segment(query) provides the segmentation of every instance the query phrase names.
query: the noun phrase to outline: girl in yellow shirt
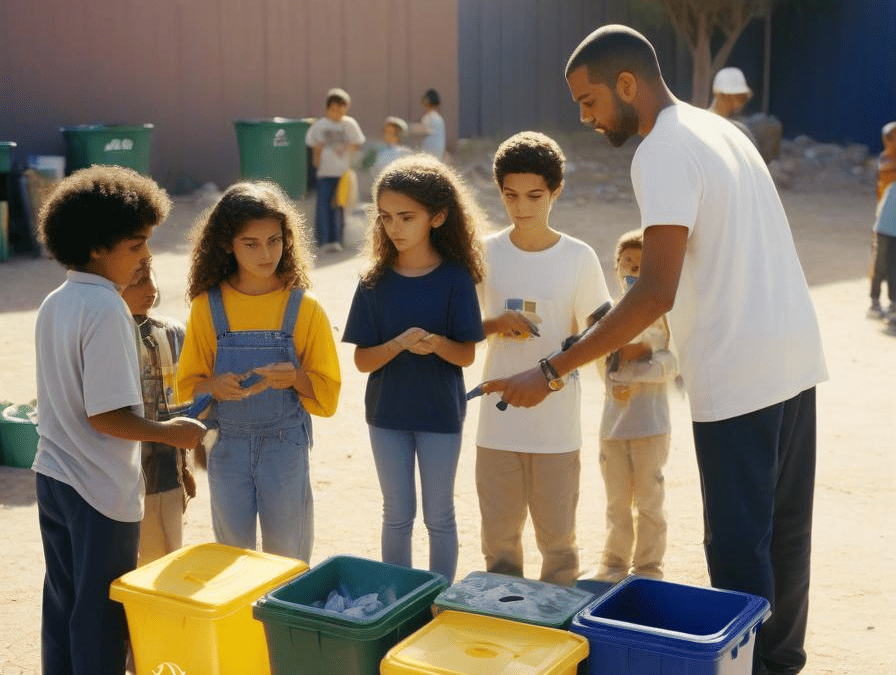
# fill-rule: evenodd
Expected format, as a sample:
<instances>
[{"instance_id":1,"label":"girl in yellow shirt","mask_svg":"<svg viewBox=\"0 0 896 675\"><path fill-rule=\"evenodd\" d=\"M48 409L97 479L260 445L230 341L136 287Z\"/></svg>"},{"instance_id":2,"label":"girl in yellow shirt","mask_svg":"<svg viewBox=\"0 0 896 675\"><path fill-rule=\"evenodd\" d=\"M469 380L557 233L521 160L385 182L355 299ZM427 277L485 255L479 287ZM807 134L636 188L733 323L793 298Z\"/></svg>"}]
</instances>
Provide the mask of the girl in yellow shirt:
<instances>
[{"instance_id":1,"label":"girl in yellow shirt","mask_svg":"<svg viewBox=\"0 0 896 675\"><path fill-rule=\"evenodd\" d=\"M230 187L197 226L187 291L192 303L178 371L178 391L183 400L209 393L215 402L212 414L220 433L207 461L213 526L218 542L254 550L256 543L256 516L260 519L263 550L308 561L313 541L313 508L308 458L312 440L310 413L330 417L336 410L341 380L338 361L329 320L315 297L308 292L311 255L299 214L279 187L269 183L240 183Z\"/></svg>"}]
</instances>

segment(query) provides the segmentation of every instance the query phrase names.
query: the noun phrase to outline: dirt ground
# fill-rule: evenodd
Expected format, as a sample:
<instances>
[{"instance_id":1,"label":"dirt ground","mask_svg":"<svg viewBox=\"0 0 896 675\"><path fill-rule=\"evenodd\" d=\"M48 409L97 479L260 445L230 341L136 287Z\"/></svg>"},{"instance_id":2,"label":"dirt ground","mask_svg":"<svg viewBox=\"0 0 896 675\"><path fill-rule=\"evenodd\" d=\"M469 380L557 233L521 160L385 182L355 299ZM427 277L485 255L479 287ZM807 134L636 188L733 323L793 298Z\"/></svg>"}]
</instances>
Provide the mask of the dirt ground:
<instances>
[{"instance_id":1,"label":"dirt ground","mask_svg":"<svg viewBox=\"0 0 896 675\"><path fill-rule=\"evenodd\" d=\"M868 187L857 183L856 188L782 193L821 323L831 380L818 388L818 460L812 590L806 675L883 674L896 672L892 636L896 630L896 544L890 515L896 510L896 421L893 408L894 340L878 322L866 320L868 249L873 197ZM358 212L348 222L346 252L320 256L314 274L314 290L331 318L343 369L343 387L339 409L333 418L316 419L312 466L317 534L311 566L336 553L377 558L379 553L380 496L363 417L364 378L353 366L350 346L338 343L361 262L356 248L363 236L363 220ZM0 471L0 604L0 674L39 673L40 598L43 567L32 471L2 467ZM17 257L0 265L0 398L24 403L35 396L33 332L36 309L43 297L63 280L63 272L52 260ZM627 185L627 158L584 136L582 153L603 163L580 168L553 212L553 225L594 245L607 275L612 269L611 246L620 232L638 226L637 208L627 191L598 195L588 184L612 173L611 183ZM669 540L665 574L670 581L708 585L702 547L701 501L686 399L675 395L672 399L672 447L666 471ZM583 470L577 531L584 569L595 565L604 537L603 511L605 498L597 460L598 430L603 391L595 369L588 367L583 376L584 431ZM158 229L153 245L163 298L159 313L186 318L184 294L188 247L184 237L205 199L195 195L175 198L175 209L167 225ZM474 439L479 407L472 405L469 412L456 490L456 503L461 542L458 579L483 566L479 545L479 516L473 476ZM185 544L212 541L207 484L200 473L199 496L190 504L186 517ZM506 222L483 170L468 163L465 172L498 226ZM529 527L526 534L527 576L537 577L540 559ZM415 564L426 566L428 548L419 517L414 542ZM468 385L479 381L482 352L466 374Z\"/></svg>"}]
</instances>

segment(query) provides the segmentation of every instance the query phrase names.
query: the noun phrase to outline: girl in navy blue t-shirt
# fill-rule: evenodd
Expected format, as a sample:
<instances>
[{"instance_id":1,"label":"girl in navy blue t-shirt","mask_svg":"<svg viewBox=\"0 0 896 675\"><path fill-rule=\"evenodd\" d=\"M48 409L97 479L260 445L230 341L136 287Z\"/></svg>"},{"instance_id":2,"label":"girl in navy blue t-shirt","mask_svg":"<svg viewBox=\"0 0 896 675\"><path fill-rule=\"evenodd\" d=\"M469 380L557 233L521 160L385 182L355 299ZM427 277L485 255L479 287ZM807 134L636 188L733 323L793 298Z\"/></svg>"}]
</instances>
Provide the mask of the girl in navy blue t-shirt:
<instances>
[{"instance_id":1,"label":"girl in navy blue t-shirt","mask_svg":"<svg viewBox=\"0 0 896 675\"><path fill-rule=\"evenodd\" d=\"M453 497L466 405L462 368L473 363L476 343L484 338L475 284L483 278L483 261L479 231L483 217L455 172L431 156L415 155L392 162L374 184L375 212L368 230L369 267L364 271L353 299L343 339L356 345L354 361L360 371L370 373L365 396L366 414L376 467L383 496L382 557L385 562L411 567L412 529L416 512L415 461L419 461L424 519L430 541L430 569L452 581L456 570L458 546Z\"/></svg>"}]
</instances>

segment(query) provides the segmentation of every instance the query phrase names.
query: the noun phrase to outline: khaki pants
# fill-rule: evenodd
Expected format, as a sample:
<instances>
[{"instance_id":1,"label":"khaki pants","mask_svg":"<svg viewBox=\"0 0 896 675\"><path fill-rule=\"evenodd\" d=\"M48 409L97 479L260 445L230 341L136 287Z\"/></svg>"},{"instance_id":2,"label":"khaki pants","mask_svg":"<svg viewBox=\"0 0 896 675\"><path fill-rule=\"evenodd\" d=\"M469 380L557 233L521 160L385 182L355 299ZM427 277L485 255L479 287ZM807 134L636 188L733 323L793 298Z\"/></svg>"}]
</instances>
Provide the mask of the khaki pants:
<instances>
[{"instance_id":1,"label":"khaki pants","mask_svg":"<svg viewBox=\"0 0 896 675\"><path fill-rule=\"evenodd\" d=\"M522 576L523 569L522 533L528 512L532 518L537 545L542 555L541 581L572 586L579 572L579 560L575 534L575 519L579 493L580 455L578 450L566 453L528 453L498 450L477 447L476 478L482 521L482 546L487 571Z\"/></svg>"},{"instance_id":2,"label":"khaki pants","mask_svg":"<svg viewBox=\"0 0 896 675\"><path fill-rule=\"evenodd\" d=\"M662 579L662 562L666 547L667 525L663 506L665 493L662 469L668 458L670 434L660 434L637 439L601 441L600 465L606 488L607 500L606 517L607 537L597 577L607 581L618 581L631 573Z\"/></svg>"},{"instance_id":3,"label":"khaki pants","mask_svg":"<svg viewBox=\"0 0 896 675\"><path fill-rule=\"evenodd\" d=\"M144 517L141 523L138 556L138 565L143 565L158 559L182 547L184 504L184 490L179 487L168 491L147 495L145 498Z\"/></svg>"}]
</instances>

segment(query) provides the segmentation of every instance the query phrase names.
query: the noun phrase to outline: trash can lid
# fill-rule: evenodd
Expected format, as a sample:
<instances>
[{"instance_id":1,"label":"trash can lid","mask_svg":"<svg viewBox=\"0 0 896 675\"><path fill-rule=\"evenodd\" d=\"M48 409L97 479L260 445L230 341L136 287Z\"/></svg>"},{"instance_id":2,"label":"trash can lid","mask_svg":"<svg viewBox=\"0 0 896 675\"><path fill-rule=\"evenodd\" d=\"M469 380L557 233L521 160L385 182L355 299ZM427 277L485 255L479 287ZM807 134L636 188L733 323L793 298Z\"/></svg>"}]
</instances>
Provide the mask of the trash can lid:
<instances>
[{"instance_id":1,"label":"trash can lid","mask_svg":"<svg viewBox=\"0 0 896 675\"><path fill-rule=\"evenodd\" d=\"M586 590L501 574L484 572L472 572L461 581L455 583L436 598L434 604L438 607L507 618L528 623L557 628L564 627L575 614L594 599L594 595Z\"/></svg>"},{"instance_id":2,"label":"trash can lid","mask_svg":"<svg viewBox=\"0 0 896 675\"><path fill-rule=\"evenodd\" d=\"M248 605L268 590L308 570L307 564L299 560L213 543L189 546L127 573L113 582L110 594L111 598L123 603L140 597L140 602L179 606L181 612L188 611L193 614L225 614L237 608Z\"/></svg>"},{"instance_id":3,"label":"trash can lid","mask_svg":"<svg viewBox=\"0 0 896 675\"><path fill-rule=\"evenodd\" d=\"M439 614L430 622L390 649L381 663L381 674L386 675L402 675L412 673L419 675L463 675L474 672L483 675L524 672L533 675L558 675L575 672L575 665L587 657L590 648L585 637L562 630L530 625L504 619L457 612L448 610Z\"/></svg>"},{"instance_id":4,"label":"trash can lid","mask_svg":"<svg viewBox=\"0 0 896 675\"><path fill-rule=\"evenodd\" d=\"M0 146L12 147L16 147L17 143L16 142L8 141L0 141Z\"/></svg>"},{"instance_id":5,"label":"trash can lid","mask_svg":"<svg viewBox=\"0 0 896 675\"><path fill-rule=\"evenodd\" d=\"M150 123L127 124L121 123L95 123L93 124L87 124L67 126L60 127L60 131L64 133L69 132L78 132L99 130L116 129L132 130L135 129L153 129L154 125Z\"/></svg>"}]
</instances>

